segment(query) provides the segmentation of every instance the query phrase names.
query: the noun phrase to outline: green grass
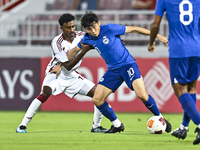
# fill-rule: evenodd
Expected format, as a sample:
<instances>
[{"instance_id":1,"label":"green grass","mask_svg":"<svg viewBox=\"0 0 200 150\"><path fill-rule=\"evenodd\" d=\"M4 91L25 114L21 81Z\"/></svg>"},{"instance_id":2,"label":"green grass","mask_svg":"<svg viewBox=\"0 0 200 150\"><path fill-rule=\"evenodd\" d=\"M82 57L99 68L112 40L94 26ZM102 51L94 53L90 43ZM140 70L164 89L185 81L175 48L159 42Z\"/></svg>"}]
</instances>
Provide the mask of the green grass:
<instances>
[{"instance_id":1,"label":"green grass","mask_svg":"<svg viewBox=\"0 0 200 150\"><path fill-rule=\"evenodd\" d=\"M93 117L93 113L83 113L61 112L38 112L28 126L27 133L23 134L15 133L15 130L21 121L23 117L25 112L17 111L0 111L0 150L134 150L187 150L191 149L193 150L200 149L200 145L194 145L192 144L196 136L194 133L195 126L192 121L190 125L190 130L186 139L184 140L179 140L166 133L159 135L150 134L146 127L146 121L153 115L146 113L117 113L118 118L124 123L125 127L125 131L121 133L109 134L95 133L91 133L90 130L92 125ZM174 130L178 127L180 123L182 118L182 114L163 114L171 123ZM103 127L110 128L111 124L108 119L104 117L101 124Z\"/></svg>"}]
</instances>

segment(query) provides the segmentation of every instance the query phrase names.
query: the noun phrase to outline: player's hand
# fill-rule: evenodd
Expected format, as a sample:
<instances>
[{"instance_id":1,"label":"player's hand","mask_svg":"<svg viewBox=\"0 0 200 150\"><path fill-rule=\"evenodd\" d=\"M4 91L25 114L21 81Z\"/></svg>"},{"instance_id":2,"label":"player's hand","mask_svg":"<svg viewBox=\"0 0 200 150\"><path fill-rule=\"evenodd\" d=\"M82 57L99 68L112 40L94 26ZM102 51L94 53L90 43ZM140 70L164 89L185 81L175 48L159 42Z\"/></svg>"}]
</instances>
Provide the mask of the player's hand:
<instances>
[{"instance_id":1,"label":"player's hand","mask_svg":"<svg viewBox=\"0 0 200 150\"><path fill-rule=\"evenodd\" d=\"M168 39L166 37L159 35L157 35L157 37L159 40L159 41L163 42L165 46L168 46Z\"/></svg>"},{"instance_id":2,"label":"player's hand","mask_svg":"<svg viewBox=\"0 0 200 150\"><path fill-rule=\"evenodd\" d=\"M148 51L150 52L154 52L155 47L155 43L154 41L153 45L148 45Z\"/></svg>"},{"instance_id":3,"label":"player's hand","mask_svg":"<svg viewBox=\"0 0 200 150\"><path fill-rule=\"evenodd\" d=\"M56 74L56 78L57 78L61 71L61 64L58 65L53 68L54 69L49 72L52 73Z\"/></svg>"},{"instance_id":4,"label":"player's hand","mask_svg":"<svg viewBox=\"0 0 200 150\"><path fill-rule=\"evenodd\" d=\"M85 45L80 42L82 48L82 52L87 53L90 49L94 49L95 48L91 45Z\"/></svg>"}]
</instances>

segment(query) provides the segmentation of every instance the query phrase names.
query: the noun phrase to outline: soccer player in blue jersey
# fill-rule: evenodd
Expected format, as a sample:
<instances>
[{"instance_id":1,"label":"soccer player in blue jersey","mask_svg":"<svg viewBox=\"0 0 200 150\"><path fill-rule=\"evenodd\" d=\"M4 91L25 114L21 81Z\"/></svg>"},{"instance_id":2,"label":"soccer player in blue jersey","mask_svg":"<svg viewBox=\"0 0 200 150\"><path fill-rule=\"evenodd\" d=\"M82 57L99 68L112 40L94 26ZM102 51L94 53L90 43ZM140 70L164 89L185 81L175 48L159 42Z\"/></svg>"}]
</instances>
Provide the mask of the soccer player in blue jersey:
<instances>
[{"instance_id":1,"label":"soccer player in blue jersey","mask_svg":"<svg viewBox=\"0 0 200 150\"><path fill-rule=\"evenodd\" d=\"M124 126L115 114L111 106L106 102L106 98L112 93L116 91L119 86L125 81L128 87L132 90L134 90L137 96L144 104L154 115L163 117L158 109L153 97L147 94L142 77L138 68L137 64L122 42L119 36L128 33L134 32L146 35L150 35L150 31L146 29L138 27L131 26L127 26L115 24L110 24L100 25L98 18L95 13L89 11L84 14L81 19L81 25L86 29L86 33L82 39L81 42L86 45L91 45L98 51L101 56L105 61L108 69L104 75L100 80L95 91L92 101L102 113L106 117L111 121L113 125L111 127L106 133L112 133L124 131ZM70 59L74 57L81 49L81 45L80 43L68 53L68 58ZM166 38L158 34L157 36L160 41L167 43L168 41ZM165 132L171 132L171 127L170 122L166 121L167 127Z\"/></svg>"},{"instance_id":2,"label":"soccer player in blue jersey","mask_svg":"<svg viewBox=\"0 0 200 150\"><path fill-rule=\"evenodd\" d=\"M155 48L153 44L156 36L158 32L160 23L162 18L165 11L168 19L169 27L169 65L170 69L171 83L175 93L181 104L184 111L182 123L179 127L170 134L180 139L185 139L187 135L190 118L198 126L195 131L197 134L196 138L193 143L194 144L200 143L200 116L198 111L196 107L196 88L197 80L199 75L200 67L200 0L157 0L157 3L155 11L155 17L153 22L151 26L151 32L149 44L148 49L151 52L153 52Z\"/></svg>"}]
</instances>

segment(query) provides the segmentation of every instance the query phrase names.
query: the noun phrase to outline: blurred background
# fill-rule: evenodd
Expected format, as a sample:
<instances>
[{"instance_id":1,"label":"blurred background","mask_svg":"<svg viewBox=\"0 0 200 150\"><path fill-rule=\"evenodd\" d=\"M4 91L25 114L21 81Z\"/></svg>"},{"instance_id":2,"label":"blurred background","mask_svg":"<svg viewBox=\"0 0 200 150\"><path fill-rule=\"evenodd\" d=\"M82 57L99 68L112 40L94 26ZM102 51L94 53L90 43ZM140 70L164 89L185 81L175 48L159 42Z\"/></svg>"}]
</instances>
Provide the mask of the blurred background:
<instances>
[{"instance_id":1,"label":"blurred background","mask_svg":"<svg viewBox=\"0 0 200 150\"><path fill-rule=\"evenodd\" d=\"M0 17L0 50L1 56L37 57L50 56L49 46L52 39L61 32L59 25L57 20L61 14L67 12L71 13L76 16L76 30L83 30L80 24L79 20L86 10L91 10L95 12L98 16L102 24L111 23L115 23L125 25L130 25L143 27L149 29L153 18L153 14L156 0L88 0L44 0L40 1L36 0L1 0L0 6L1 10ZM125 40L126 45L134 56L142 56L150 54L146 51L146 45L147 47L149 37L133 33L121 37ZM159 55L157 55L157 51L152 57L160 56L164 57L167 56L167 51L163 47L162 43L157 43L160 50L159 51ZM168 32L168 29L166 20L162 20L162 25L160 29L160 34L167 36ZM11 53L6 49L11 49L15 47L15 51ZM144 1L143 5L140 3ZM145 53L142 51L145 50ZM90 55L94 55L93 53Z\"/></svg>"},{"instance_id":2,"label":"blurred background","mask_svg":"<svg viewBox=\"0 0 200 150\"><path fill-rule=\"evenodd\" d=\"M80 24L80 17L84 14L86 10L93 10L98 16L101 24L114 23L124 25L137 26L149 29L152 22L156 0L0 0L0 110L26 110L33 99L38 96L43 79L46 66L51 58L51 48L50 44L52 39L56 36L61 33L60 27L57 20L62 13L69 13L75 15L76 31L84 30ZM183 112L176 98L173 93L170 83L168 61L168 48L156 40L156 49L154 53L149 53L147 48L149 37L135 33L122 36L127 48L136 60L146 85L147 91L153 96L162 112ZM42 105L41 110L46 111L93 111L93 105L90 99L79 95L72 99L69 98L63 94L56 96L51 96L48 101ZM137 99L135 93L130 91L124 83L114 94L112 94L107 98L115 111L124 112L148 112L141 102ZM79 70L82 75L95 83L97 83L106 70L105 62L101 59L99 55L94 49L87 53ZM166 16L162 21L159 33L167 38L168 35L168 26ZM200 100L200 95L197 94L197 99Z\"/></svg>"}]
</instances>

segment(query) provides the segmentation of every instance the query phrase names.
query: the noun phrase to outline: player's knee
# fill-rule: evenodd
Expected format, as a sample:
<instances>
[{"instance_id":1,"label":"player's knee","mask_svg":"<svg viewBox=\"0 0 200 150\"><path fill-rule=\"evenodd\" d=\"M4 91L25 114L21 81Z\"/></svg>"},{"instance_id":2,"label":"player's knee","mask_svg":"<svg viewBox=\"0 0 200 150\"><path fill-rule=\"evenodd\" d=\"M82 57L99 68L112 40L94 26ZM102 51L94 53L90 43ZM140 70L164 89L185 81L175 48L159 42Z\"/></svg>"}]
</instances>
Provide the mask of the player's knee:
<instances>
[{"instance_id":1,"label":"player's knee","mask_svg":"<svg viewBox=\"0 0 200 150\"><path fill-rule=\"evenodd\" d=\"M97 105L97 107L102 105L104 102L103 100L96 98L93 97L92 102L93 102L96 107Z\"/></svg>"},{"instance_id":2,"label":"player's knee","mask_svg":"<svg viewBox=\"0 0 200 150\"><path fill-rule=\"evenodd\" d=\"M44 95L48 100L48 98L52 93L52 89L48 86L44 86L42 90L42 93L40 94Z\"/></svg>"},{"instance_id":3,"label":"player's knee","mask_svg":"<svg viewBox=\"0 0 200 150\"><path fill-rule=\"evenodd\" d=\"M175 94L178 98L182 95L188 92L189 91L183 90L175 90L175 92L174 90Z\"/></svg>"},{"instance_id":4,"label":"player's knee","mask_svg":"<svg viewBox=\"0 0 200 150\"><path fill-rule=\"evenodd\" d=\"M38 95L37 99L43 103L49 98L47 97L43 94L39 94L41 95Z\"/></svg>"},{"instance_id":5,"label":"player's knee","mask_svg":"<svg viewBox=\"0 0 200 150\"><path fill-rule=\"evenodd\" d=\"M144 102L148 100L148 95L145 93L141 93L137 94L137 96L140 100Z\"/></svg>"}]
</instances>

